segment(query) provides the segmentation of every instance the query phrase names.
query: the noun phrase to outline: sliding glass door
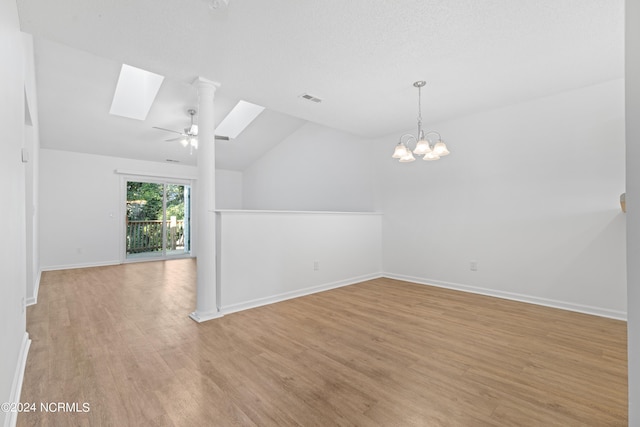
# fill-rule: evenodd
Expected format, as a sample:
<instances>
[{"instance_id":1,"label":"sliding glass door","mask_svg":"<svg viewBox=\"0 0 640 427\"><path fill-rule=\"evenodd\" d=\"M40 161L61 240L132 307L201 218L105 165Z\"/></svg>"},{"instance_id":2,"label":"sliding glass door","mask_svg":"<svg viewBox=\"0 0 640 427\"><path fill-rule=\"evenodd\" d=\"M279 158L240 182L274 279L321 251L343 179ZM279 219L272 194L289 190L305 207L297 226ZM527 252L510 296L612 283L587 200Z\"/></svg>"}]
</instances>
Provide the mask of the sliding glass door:
<instances>
[{"instance_id":1,"label":"sliding glass door","mask_svg":"<svg viewBox=\"0 0 640 427\"><path fill-rule=\"evenodd\" d=\"M152 258L157 259L179 256L184 256L190 254L190 186L181 184L138 181L126 181L126 259Z\"/></svg>"}]
</instances>

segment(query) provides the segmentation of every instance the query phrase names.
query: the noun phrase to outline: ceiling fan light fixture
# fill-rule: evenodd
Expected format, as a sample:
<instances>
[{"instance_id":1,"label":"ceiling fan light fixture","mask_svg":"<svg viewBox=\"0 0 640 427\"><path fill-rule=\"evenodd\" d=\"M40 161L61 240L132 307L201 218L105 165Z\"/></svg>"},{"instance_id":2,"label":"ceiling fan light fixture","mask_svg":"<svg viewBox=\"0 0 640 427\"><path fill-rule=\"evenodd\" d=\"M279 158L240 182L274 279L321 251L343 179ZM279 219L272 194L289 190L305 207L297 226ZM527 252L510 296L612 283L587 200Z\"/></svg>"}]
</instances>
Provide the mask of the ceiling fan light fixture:
<instances>
[{"instance_id":1,"label":"ceiling fan light fixture","mask_svg":"<svg viewBox=\"0 0 640 427\"><path fill-rule=\"evenodd\" d=\"M193 149L198 147L198 125L194 123L194 117L197 113L195 109L190 109L186 111L189 115L191 120L189 127L184 128L184 132L153 126L152 128L181 135L175 138L165 140L168 141L177 141L184 147L190 147L190 153L193 154ZM220 140L229 141L229 137L227 136L214 135L214 140Z\"/></svg>"}]
</instances>

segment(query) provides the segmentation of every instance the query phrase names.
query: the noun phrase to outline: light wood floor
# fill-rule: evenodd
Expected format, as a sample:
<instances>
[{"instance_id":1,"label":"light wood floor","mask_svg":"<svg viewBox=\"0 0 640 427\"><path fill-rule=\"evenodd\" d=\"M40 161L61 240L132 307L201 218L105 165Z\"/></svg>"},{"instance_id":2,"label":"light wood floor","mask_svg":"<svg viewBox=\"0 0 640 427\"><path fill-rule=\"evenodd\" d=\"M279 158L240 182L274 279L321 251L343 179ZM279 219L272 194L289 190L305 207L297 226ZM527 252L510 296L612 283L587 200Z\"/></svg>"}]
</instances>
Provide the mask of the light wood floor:
<instances>
[{"instance_id":1,"label":"light wood floor","mask_svg":"<svg viewBox=\"0 0 640 427\"><path fill-rule=\"evenodd\" d=\"M89 402L89 413L20 413L18 426L254 426L350 426L521 426L621 426L627 424L626 326L625 322L386 279L379 279L230 315L199 325L186 316L194 309L195 265L192 259L51 272L43 274L37 305L29 308L27 329L32 339L21 402Z\"/></svg>"}]
</instances>

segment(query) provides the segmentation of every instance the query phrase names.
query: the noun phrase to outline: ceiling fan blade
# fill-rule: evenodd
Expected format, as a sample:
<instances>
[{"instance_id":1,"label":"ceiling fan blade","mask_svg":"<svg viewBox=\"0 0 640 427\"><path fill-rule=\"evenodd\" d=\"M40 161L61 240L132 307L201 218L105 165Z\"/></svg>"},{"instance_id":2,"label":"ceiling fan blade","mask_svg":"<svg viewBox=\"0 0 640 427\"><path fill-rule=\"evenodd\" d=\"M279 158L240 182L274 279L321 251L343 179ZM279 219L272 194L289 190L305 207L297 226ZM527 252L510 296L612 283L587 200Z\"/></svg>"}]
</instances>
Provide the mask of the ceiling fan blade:
<instances>
[{"instance_id":1,"label":"ceiling fan blade","mask_svg":"<svg viewBox=\"0 0 640 427\"><path fill-rule=\"evenodd\" d=\"M184 135L183 132L181 132L164 128L153 126L155 127L151 127L155 129L156 129L170 132L175 133L182 135Z\"/></svg>"},{"instance_id":2,"label":"ceiling fan blade","mask_svg":"<svg viewBox=\"0 0 640 427\"><path fill-rule=\"evenodd\" d=\"M185 138L190 138L189 136L185 134L180 134L183 136L176 138L167 139L164 141L168 142L179 141L184 139ZM231 139L227 136L223 136L215 135L215 140L229 141Z\"/></svg>"}]
</instances>

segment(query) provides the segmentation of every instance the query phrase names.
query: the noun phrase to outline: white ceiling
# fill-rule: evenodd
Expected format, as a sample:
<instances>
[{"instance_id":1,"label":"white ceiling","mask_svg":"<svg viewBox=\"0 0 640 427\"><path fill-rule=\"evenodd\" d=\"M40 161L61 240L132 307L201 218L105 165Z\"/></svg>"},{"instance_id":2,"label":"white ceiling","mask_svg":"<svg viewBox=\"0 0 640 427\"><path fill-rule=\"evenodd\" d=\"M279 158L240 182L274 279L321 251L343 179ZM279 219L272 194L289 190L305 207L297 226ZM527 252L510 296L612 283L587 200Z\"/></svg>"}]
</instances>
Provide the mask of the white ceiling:
<instances>
[{"instance_id":1,"label":"white ceiling","mask_svg":"<svg viewBox=\"0 0 640 427\"><path fill-rule=\"evenodd\" d=\"M216 123L241 99L262 105L269 109L236 141L216 143L218 167L241 170L308 120L365 137L388 135L415 127L417 94L412 82L426 79L427 85L423 90L423 121L428 124L494 107L503 106L624 76L624 0L322 0L232 0L226 9L210 10L205 0L17 0L22 30L36 35L36 60L42 147L161 161L171 158L193 165L196 158L178 144L161 142L172 135L150 128L156 126L180 130L190 122L185 110L196 105L196 93L190 84L198 75L222 84L216 95ZM108 115L112 96L122 62L167 76L146 121L142 122ZM298 98L305 92L323 99L321 105Z\"/></svg>"}]
</instances>

